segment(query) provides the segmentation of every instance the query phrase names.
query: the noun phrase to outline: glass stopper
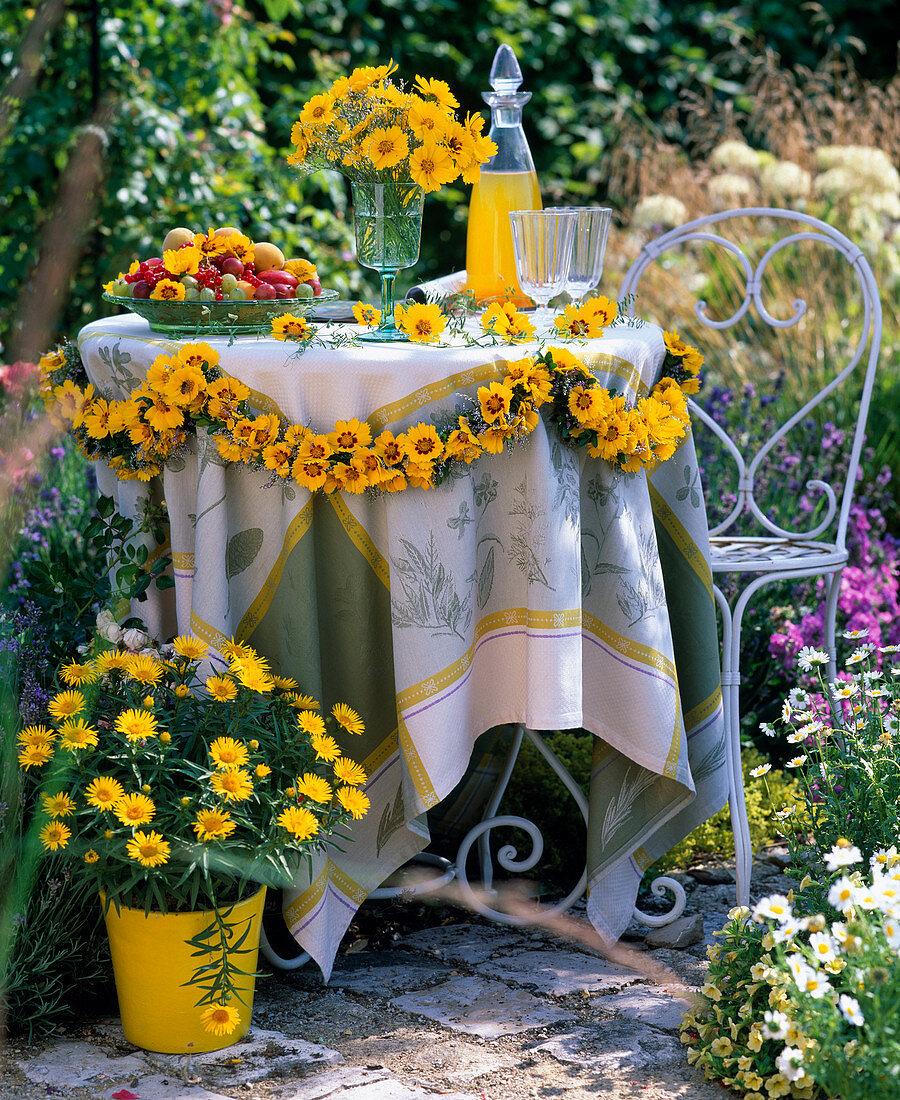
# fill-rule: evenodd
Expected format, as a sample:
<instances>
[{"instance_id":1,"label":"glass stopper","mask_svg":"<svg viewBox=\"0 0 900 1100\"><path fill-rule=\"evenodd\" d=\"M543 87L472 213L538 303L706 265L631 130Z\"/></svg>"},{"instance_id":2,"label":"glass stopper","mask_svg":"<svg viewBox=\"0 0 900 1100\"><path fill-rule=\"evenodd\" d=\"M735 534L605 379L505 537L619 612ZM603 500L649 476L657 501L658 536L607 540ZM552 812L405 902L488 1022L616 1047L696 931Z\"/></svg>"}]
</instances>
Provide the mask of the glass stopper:
<instances>
[{"instance_id":1,"label":"glass stopper","mask_svg":"<svg viewBox=\"0 0 900 1100\"><path fill-rule=\"evenodd\" d=\"M497 49L490 73L490 85L496 93L507 94L516 92L523 80L522 72L514 52L508 44L503 44Z\"/></svg>"}]
</instances>

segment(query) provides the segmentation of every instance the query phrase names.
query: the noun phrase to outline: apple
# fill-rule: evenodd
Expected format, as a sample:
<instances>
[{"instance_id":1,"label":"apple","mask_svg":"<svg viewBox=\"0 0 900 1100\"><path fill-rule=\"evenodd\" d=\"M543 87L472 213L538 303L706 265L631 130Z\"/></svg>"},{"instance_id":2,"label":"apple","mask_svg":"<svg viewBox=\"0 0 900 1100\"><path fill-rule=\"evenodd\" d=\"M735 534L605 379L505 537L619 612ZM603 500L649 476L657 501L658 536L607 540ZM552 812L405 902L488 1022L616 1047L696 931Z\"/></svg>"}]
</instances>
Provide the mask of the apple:
<instances>
[{"instance_id":1,"label":"apple","mask_svg":"<svg viewBox=\"0 0 900 1100\"><path fill-rule=\"evenodd\" d=\"M277 299L293 299L295 296L294 288L284 284L275 285L276 295Z\"/></svg>"},{"instance_id":2,"label":"apple","mask_svg":"<svg viewBox=\"0 0 900 1100\"><path fill-rule=\"evenodd\" d=\"M225 274L231 275L239 278L244 272L244 264L236 257L232 255L228 255L222 261L220 267L221 271Z\"/></svg>"},{"instance_id":3,"label":"apple","mask_svg":"<svg viewBox=\"0 0 900 1100\"><path fill-rule=\"evenodd\" d=\"M313 296L316 297L320 296L322 292L322 287L321 282L317 279L307 280L307 284L311 286L313 291Z\"/></svg>"},{"instance_id":4,"label":"apple","mask_svg":"<svg viewBox=\"0 0 900 1100\"><path fill-rule=\"evenodd\" d=\"M262 282L255 289L255 298L258 300L274 300L277 296L276 289L274 285Z\"/></svg>"},{"instance_id":5,"label":"apple","mask_svg":"<svg viewBox=\"0 0 900 1100\"><path fill-rule=\"evenodd\" d=\"M151 287L149 283L144 280L139 280L133 284L133 298L139 300L150 299Z\"/></svg>"}]
</instances>

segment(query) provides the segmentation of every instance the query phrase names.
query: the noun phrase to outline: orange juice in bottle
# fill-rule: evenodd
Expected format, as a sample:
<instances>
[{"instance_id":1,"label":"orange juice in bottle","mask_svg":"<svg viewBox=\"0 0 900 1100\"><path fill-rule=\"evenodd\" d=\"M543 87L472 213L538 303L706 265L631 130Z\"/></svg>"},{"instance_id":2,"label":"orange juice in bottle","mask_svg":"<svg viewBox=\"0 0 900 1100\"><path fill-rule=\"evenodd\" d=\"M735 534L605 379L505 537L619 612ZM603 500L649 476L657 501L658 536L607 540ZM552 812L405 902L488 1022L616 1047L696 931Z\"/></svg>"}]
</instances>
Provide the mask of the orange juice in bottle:
<instances>
[{"instance_id":1,"label":"orange juice in bottle","mask_svg":"<svg viewBox=\"0 0 900 1100\"><path fill-rule=\"evenodd\" d=\"M479 303L504 296L509 288L513 288L516 305L522 305L531 302L521 292L517 281L511 229L508 215L511 210L541 209L539 184L521 122L522 108L531 97L530 93L517 91L523 78L512 48L504 44L497 49L490 76L492 91L482 95L491 108L492 116L489 136L497 144L497 152L482 168L479 181L473 186L468 219L466 260L467 288L473 291Z\"/></svg>"}]
</instances>

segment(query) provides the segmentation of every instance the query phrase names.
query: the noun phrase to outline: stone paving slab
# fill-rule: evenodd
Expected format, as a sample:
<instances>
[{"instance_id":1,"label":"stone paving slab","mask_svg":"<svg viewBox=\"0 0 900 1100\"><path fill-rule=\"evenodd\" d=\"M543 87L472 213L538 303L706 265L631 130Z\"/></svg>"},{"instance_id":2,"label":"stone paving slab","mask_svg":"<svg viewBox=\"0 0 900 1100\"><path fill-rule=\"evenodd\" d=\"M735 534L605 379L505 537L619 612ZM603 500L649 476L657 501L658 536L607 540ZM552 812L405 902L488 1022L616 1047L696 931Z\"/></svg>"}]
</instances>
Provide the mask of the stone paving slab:
<instances>
[{"instance_id":1,"label":"stone paving slab","mask_svg":"<svg viewBox=\"0 0 900 1100\"><path fill-rule=\"evenodd\" d=\"M563 950L544 951L531 949L511 952L478 965L480 973L527 986L537 986L540 992L558 996L584 992L614 991L643 980L642 976L629 969L610 962L600 957L580 952Z\"/></svg>"},{"instance_id":2,"label":"stone paving slab","mask_svg":"<svg viewBox=\"0 0 900 1100\"><path fill-rule=\"evenodd\" d=\"M132 1055L109 1057L94 1044L77 1041L63 1041L55 1044L33 1059L17 1062L18 1066L29 1080L37 1084L47 1085L55 1089L69 1090L100 1083L103 1088L107 1083L124 1082L148 1071L148 1064L143 1057Z\"/></svg>"},{"instance_id":3,"label":"stone paving slab","mask_svg":"<svg viewBox=\"0 0 900 1100\"><path fill-rule=\"evenodd\" d=\"M444 925L419 931L405 936L398 942L398 946L426 952L446 961L464 963L471 966L479 966L498 951L522 946L530 941L523 935L503 928L469 923L451 925Z\"/></svg>"},{"instance_id":4,"label":"stone paving slab","mask_svg":"<svg viewBox=\"0 0 900 1100\"><path fill-rule=\"evenodd\" d=\"M243 1040L221 1050L194 1055L190 1061L195 1072L216 1071L217 1082L220 1086L232 1081L236 1083L251 1083L273 1078L300 1078L343 1062L343 1057L339 1052L321 1045L287 1037L279 1032L252 1027ZM148 1053L147 1058L155 1066L176 1074L184 1065L187 1056Z\"/></svg>"},{"instance_id":5,"label":"stone paving slab","mask_svg":"<svg viewBox=\"0 0 900 1100\"><path fill-rule=\"evenodd\" d=\"M533 1049L545 1052L560 1061L609 1072L625 1070L630 1073L653 1073L656 1069L684 1061L684 1048L678 1039L632 1020L610 1020L593 1032L582 1029L575 1029L569 1033L556 1035L534 1044Z\"/></svg>"},{"instance_id":6,"label":"stone paving slab","mask_svg":"<svg viewBox=\"0 0 900 1100\"><path fill-rule=\"evenodd\" d=\"M232 1100L232 1098L219 1093L210 1091L198 1084L188 1084L180 1078L156 1074L142 1077L132 1091L142 1100ZM115 1086L98 1095L104 1100L112 1100L113 1093L119 1092L119 1087Z\"/></svg>"},{"instance_id":7,"label":"stone paving slab","mask_svg":"<svg viewBox=\"0 0 900 1100\"><path fill-rule=\"evenodd\" d=\"M361 953L341 959L341 965L335 968L329 980L329 987L367 993L387 997L404 990L416 990L438 979L450 977L451 972L448 966L426 958L416 959L405 952Z\"/></svg>"},{"instance_id":8,"label":"stone paving slab","mask_svg":"<svg viewBox=\"0 0 900 1100\"><path fill-rule=\"evenodd\" d=\"M686 1000L667 996L650 988L638 988L624 990L614 995L592 997L589 1002L590 1006L604 1013L609 1013L617 1017L642 1023L664 1031L675 1032L679 1031L684 1013L688 1011L689 1005Z\"/></svg>"},{"instance_id":9,"label":"stone paving slab","mask_svg":"<svg viewBox=\"0 0 900 1100\"><path fill-rule=\"evenodd\" d=\"M339 1095L344 1095L350 1100L433 1100L436 1091L405 1085L395 1076L387 1071L348 1068L321 1074L312 1080L292 1084L268 1095L268 1100L324 1100ZM440 1095L446 1100L480 1100L480 1094L441 1091Z\"/></svg>"},{"instance_id":10,"label":"stone paving slab","mask_svg":"<svg viewBox=\"0 0 900 1100\"><path fill-rule=\"evenodd\" d=\"M573 1014L542 1001L524 990L511 989L502 983L478 977L462 977L425 990L391 999L391 1004L405 1011L432 1019L452 1030L489 1039L523 1032L548 1025L568 1022L575 1018Z\"/></svg>"}]
</instances>

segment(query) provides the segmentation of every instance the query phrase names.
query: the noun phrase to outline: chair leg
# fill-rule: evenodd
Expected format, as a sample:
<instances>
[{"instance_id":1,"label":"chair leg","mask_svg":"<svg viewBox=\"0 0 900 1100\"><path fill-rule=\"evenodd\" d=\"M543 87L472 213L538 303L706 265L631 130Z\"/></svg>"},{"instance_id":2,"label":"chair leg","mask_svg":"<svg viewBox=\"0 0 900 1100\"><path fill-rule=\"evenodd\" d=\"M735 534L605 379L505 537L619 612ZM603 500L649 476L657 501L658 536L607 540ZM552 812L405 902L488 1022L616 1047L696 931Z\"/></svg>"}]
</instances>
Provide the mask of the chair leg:
<instances>
[{"instance_id":1,"label":"chair leg","mask_svg":"<svg viewBox=\"0 0 900 1100\"><path fill-rule=\"evenodd\" d=\"M825 576L826 594L824 610L824 636L825 646L829 656L829 661L827 667L829 682L835 682L837 675L836 659L837 655L836 644L836 616L841 584L843 568Z\"/></svg>"},{"instance_id":2,"label":"chair leg","mask_svg":"<svg viewBox=\"0 0 900 1100\"><path fill-rule=\"evenodd\" d=\"M740 673L740 619L735 623L729 604L720 590L716 586L714 592L722 617L723 630L722 667L721 671L726 754L729 786L729 806L735 849L736 901L738 905L749 905L752 862L752 845L744 792L740 742L740 720L739 697Z\"/></svg>"}]
</instances>

